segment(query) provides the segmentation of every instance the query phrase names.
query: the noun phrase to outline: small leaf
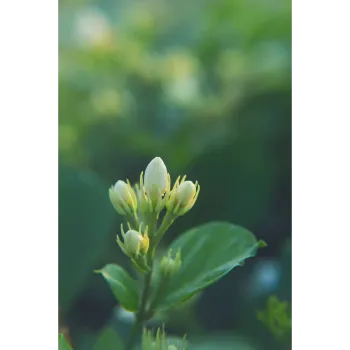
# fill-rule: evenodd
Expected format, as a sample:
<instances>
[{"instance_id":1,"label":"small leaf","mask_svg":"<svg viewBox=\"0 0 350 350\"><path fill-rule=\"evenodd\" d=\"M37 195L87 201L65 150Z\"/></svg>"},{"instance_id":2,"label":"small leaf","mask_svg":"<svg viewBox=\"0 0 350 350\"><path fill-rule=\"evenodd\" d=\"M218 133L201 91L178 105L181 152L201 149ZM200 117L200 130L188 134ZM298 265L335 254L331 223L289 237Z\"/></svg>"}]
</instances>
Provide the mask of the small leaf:
<instances>
[{"instance_id":1,"label":"small leaf","mask_svg":"<svg viewBox=\"0 0 350 350\"><path fill-rule=\"evenodd\" d=\"M292 321L291 320L291 307L290 303L285 301L283 302L279 300L276 296L272 295L267 301L265 309L257 312L257 319L263 323L278 340L289 339L291 332Z\"/></svg>"},{"instance_id":2,"label":"small leaf","mask_svg":"<svg viewBox=\"0 0 350 350\"><path fill-rule=\"evenodd\" d=\"M72 349L65 338L64 338L63 334L59 334L59 350L72 350Z\"/></svg>"},{"instance_id":3,"label":"small leaf","mask_svg":"<svg viewBox=\"0 0 350 350\"><path fill-rule=\"evenodd\" d=\"M131 277L127 271L120 266L115 264L107 264L104 268L94 272L101 273L107 282L111 289L114 295L117 299L123 308L129 311L135 311L138 309L139 301L139 290L137 282Z\"/></svg>"},{"instance_id":4,"label":"small leaf","mask_svg":"<svg viewBox=\"0 0 350 350\"><path fill-rule=\"evenodd\" d=\"M173 276L167 287L163 298L157 301L156 309L160 310L168 308L186 299L212 284L224 276L235 267L242 265L244 260L255 255L257 250L261 243L257 241L254 235L249 231L241 227L225 222L213 222L197 227L186 232L171 244L169 248L176 252L178 248L181 248L182 258L182 265L180 270L177 274Z\"/></svg>"},{"instance_id":5,"label":"small leaf","mask_svg":"<svg viewBox=\"0 0 350 350\"><path fill-rule=\"evenodd\" d=\"M101 331L93 348L93 350L121 350L123 349L123 345L121 341L116 332L112 329L108 327Z\"/></svg>"}]
</instances>

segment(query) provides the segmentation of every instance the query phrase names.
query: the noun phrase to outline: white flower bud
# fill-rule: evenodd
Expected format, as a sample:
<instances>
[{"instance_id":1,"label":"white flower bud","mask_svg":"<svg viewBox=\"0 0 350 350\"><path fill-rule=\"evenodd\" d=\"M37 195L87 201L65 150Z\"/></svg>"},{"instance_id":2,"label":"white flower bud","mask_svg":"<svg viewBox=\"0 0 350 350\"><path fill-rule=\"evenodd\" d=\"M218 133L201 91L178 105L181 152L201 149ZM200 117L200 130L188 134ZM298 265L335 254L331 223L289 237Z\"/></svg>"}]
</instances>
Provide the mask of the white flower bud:
<instances>
[{"instance_id":1,"label":"white flower bud","mask_svg":"<svg viewBox=\"0 0 350 350\"><path fill-rule=\"evenodd\" d=\"M132 216L136 212L137 206L137 200L136 195L129 183L125 183L123 180L118 180L115 185L110 188L109 192L109 196L112 203L117 212L122 215L127 215Z\"/></svg>"},{"instance_id":2,"label":"white flower bud","mask_svg":"<svg viewBox=\"0 0 350 350\"><path fill-rule=\"evenodd\" d=\"M199 193L200 187L196 181L195 185L192 181L185 181L185 176L179 185L179 179L175 182L173 190L171 192L170 197L166 204L167 210L171 213L177 216L183 215L191 209L195 203L197 199Z\"/></svg>"},{"instance_id":3,"label":"white flower bud","mask_svg":"<svg viewBox=\"0 0 350 350\"><path fill-rule=\"evenodd\" d=\"M136 255L140 252L144 255L147 251L149 246L149 242L148 237L143 236L138 232L134 230L128 230L124 237L124 248L128 254L132 255L130 256Z\"/></svg>"},{"instance_id":4,"label":"white flower bud","mask_svg":"<svg viewBox=\"0 0 350 350\"><path fill-rule=\"evenodd\" d=\"M147 261L146 254L149 248L148 226L147 225L143 231L141 223L138 231L132 229L129 223L128 224L129 229L125 234L123 224L121 224L121 235L123 239L123 242L117 234L117 242L123 253L129 257L137 269L142 272L149 272L149 267Z\"/></svg>"},{"instance_id":5,"label":"white flower bud","mask_svg":"<svg viewBox=\"0 0 350 350\"><path fill-rule=\"evenodd\" d=\"M156 157L149 163L145 171L144 180L144 186L146 193L151 197L154 191L159 191L162 196L167 190L169 185L168 182L168 176L167 169L163 161L160 157Z\"/></svg>"},{"instance_id":6,"label":"white flower bud","mask_svg":"<svg viewBox=\"0 0 350 350\"><path fill-rule=\"evenodd\" d=\"M156 157L149 163L145 171L145 174L141 173L140 178L140 183L138 197L139 208L140 212L145 214L150 213L158 213L162 211L170 194L170 176L164 163L160 157Z\"/></svg>"},{"instance_id":7,"label":"white flower bud","mask_svg":"<svg viewBox=\"0 0 350 350\"><path fill-rule=\"evenodd\" d=\"M184 207L191 203L196 193L196 187L193 183L192 181L186 181L179 185L177 189L175 196L175 201L180 204L179 205L180 207Z\"/></svg>"}]
</instances>

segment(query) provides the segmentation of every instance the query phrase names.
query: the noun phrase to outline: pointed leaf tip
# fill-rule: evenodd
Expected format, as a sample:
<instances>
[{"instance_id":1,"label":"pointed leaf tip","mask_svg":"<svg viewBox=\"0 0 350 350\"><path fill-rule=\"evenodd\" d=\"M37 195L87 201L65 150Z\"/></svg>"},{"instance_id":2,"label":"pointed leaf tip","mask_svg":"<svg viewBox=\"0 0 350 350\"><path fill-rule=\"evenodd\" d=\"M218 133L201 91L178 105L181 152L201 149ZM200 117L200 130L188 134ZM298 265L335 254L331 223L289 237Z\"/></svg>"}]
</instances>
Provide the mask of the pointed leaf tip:
<instances>
[{"instance_id":1,"label":"pointed leaf tip","mask_svg":"<svg viewBox=\"0 0 350 350\"><path fill-rule=\"evenodd\" d=\"M264 248L268 246L266 242L262 240L259 240L258 245L259 248Z\"/></svg>"}]
</instances>

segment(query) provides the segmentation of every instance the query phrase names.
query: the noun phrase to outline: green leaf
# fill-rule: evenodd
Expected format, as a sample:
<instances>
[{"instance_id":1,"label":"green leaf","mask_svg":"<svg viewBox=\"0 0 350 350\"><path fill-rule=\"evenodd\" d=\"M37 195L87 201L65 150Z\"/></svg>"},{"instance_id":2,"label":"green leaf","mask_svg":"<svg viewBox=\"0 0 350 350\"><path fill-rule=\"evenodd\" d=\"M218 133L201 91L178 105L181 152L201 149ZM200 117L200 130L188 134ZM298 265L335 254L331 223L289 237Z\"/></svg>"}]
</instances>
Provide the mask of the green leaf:
<instances>
[{"instance_id":1,"label":"green leaf","mask_svg":"<svg viewBox=\"0 0 350 350\"><path fill-rule=\"evenodd\" d=\"M72 349L64 337L63 334L59 334L59 350L72 350Z\"/></svg>"},{"instance_id":2,"label":"green leaf","mask_svg":"<svg viewBox=\"0 0 350 350\"><path fill-rule=\"evenodd\" d=\"M182 301L199 292L203 289L214 283L225 275L235 267L243 264L244 260L255 255L258 248L261 244L250 231L230 223L222 222L212 222L187 231L172 243L169 248L174 252L181 248L182 265L180 270L177 274L173 276L167 287L163 298L157 301L157 310L166 309Z\"/></svg>"},{"instance_id":3,"label":"green leaf","mask_svg":"<svg viewBox=\"0 0 350 350\"><path fill-rule=\"evenodd\" d=\"M107 282L111 289L114 295L117 299L123 308L129 311L135 311L138 309L139 301L139 288L137 282L129 275L127 271L120 266L115 264L108 264L102 269L95 272L101 273Z\"/></svg>"},{"instance_id":4,"label":"green leaf","mask_svg":"<svg viewBox=\"0 0 350 350\"><path fill-rule=\"evenodd\" d=\"M93 350L122 350L123 346L122 342L115 331L108 327L101 331L93 348Z\"/></svg>"},{"instance_id":5,"label":"green leaf","mask_svg":"<svg viewBox=\"0 0 350 350\"><path fill-rule=\"evenodd\" d=\"M286 301L280 301L275 295L271 295L267 301L265 309L257 312L257 317L270 331L274 335L276 339L283 340L289 340L291 333L292 322L291 317L291 304Z\"/></svg>"},{"instance_id":6,"label":"green leaf","mask_svg":"<svg viewBox=\"0 0 350 350\"><path fill-rule=\"evenodd\" d=\"M103 257L111 235L111 228L113 223L117 216L108 198L108 185L102 182L94 173L85 171L75 170L60 163L59 174L59 294L59 304L63 312L67 311L74 301L78 293L81 291L99 260Z\"/></svg>"}]
</instances>

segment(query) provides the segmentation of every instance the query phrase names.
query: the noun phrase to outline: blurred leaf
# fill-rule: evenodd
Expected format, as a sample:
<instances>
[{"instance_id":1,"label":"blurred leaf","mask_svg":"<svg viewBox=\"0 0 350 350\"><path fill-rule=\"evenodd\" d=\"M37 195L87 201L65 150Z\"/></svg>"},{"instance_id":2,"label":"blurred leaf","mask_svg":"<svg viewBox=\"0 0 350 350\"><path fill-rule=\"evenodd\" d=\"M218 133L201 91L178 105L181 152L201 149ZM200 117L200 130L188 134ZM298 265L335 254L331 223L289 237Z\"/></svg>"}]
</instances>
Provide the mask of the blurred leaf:
<instances>
[{"instance_id":1,"label":"blurred leaf","mask_svg":"<svg viewBox=\"0 0 350 350\"><path fill-rule=\"evenodd\" d=\"M115 331L108 327L101 332L94 346L93 350L122 350L123 346L122 342Z\"/></svg>"},{"instance_id":2,"label":"blurred leaf","mask_svg":"<svg viewBox=\"0 0 350 350\"><path fill-rule=\"evenodd\" d=\"M138 309L139 301L139 290L137 282L128 274L128 272L118 265L114 264L107 264L104 268L95 272L101 273L105 279L112 290L115 296L123 308L129 311L135 311Z\"/></svg>"},{"instance_id":3,"label":"blurred leaf","mask_svg":"<svg viewBox=\"0 0 350 350\"><path fill-rule=\"evenodd\" d=\"M290 303L286 302L282 302L275 296L270 296L266 304L265 310L257 312L257 317L270 331L276 339L280 340L284 339L288 341L291 334L291 329L292 325L291 320L291 310Z\"/></svg>"},{"instance_id":4,"label":"blurred leaf","mask_svg":"<svg viewBox=\"0 0 350 350\"><path fill-rule=\"evenodd\" d=\"M89 275L93 273L94 265L100 257L108 240L113 218L116 217L108 198L108 186L101 181L91 172L78 171L64 166L60 163L59 180L59 291L59 303L63 311L67 310L86 280Z\"/></svg>"},{"instance_id":5,"label":"blurred leaf","mask_svg":"<svg viewBox=\"0 0 350 350\"><path fill-rule=\"evenodd\" d=\"M225 222L214 222L197 227L186 232L171 244L169 248L176 252L179 248L181 249L182 265L179 273L174 276L166 288L165 297L158 302L158 309L162 309L167 308L186 299L212 284L225 275L235 267L241 265L245 259L255 255L258 247L263 243L258 242L253 234L244 228Z\"/></svg>"},{"instance_id":6,"label":"blurred leaf","mask_svg":"<svg viewBox=\"0 0 350 350\"><path fill-rule=\"evenodd\" d=\"M63 334L59 334L59 350L72 350L72 349L65 338L64 338Z\"/></svg>"},{"instance_id":7,"label":"blurred leaf","mask_svg":"<svg viewBox=\"0 0 350 350\"><path fill-rule=\"evenodd\" d=\"M192 340L189 344L189 350L233 350L231 349L238 350L256 350L260 348L245 339L239 339L241 338L234 337L227 335L214 335L216 336L205 337Z\"/></svg>"}]
</instances>

